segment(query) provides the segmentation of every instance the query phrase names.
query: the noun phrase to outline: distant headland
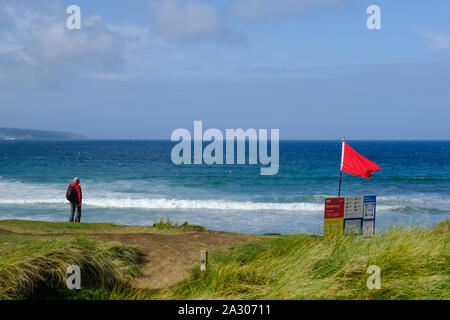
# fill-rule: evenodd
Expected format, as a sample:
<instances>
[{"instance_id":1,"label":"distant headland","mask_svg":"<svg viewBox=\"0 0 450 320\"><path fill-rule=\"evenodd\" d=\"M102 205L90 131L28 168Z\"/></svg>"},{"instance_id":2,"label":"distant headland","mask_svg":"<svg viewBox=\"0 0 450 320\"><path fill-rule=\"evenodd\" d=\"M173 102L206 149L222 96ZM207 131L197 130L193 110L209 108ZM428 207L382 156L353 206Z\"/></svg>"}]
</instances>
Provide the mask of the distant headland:
<instances>
[{"instance_id":1,"label":"distant headland","mask_svg":"<svg viewBox=\"0 0 450 320\"><path fill-rule=\"evenodd\" d=\"M37 130L31 129L26 129L8 128L0 127L0 140L86 140L87 138L82 135L68 132L52 131Z\"/></svg>"}]
</instances>

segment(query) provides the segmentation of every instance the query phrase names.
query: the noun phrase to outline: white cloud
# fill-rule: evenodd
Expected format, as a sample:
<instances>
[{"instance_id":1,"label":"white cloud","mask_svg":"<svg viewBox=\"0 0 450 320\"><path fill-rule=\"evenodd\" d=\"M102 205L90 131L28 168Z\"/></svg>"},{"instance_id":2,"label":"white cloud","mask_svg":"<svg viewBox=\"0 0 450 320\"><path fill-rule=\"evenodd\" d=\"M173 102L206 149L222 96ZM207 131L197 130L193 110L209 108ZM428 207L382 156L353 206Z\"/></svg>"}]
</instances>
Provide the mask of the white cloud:
<instances>
[{"instance_id":1,"label":"white cloud","mask_svg":"<svg viewBox=\"0 0 450 320\"><path fill-rule=\"evenodd\" d=\"M229 28L222 14L213 6L199 0L147 0L150 11L150 23L144 26L131 23L119 24L107 23L99 16L85 14L82 7L82 17L81 30L68 30L65 25L68 16L65 3L61 0L0 0L0 89L13 86L22 87L56 87L73 79L95 79L103 81L126 81L135 77L140 67L157 67L158 61L167 59L166 50L180 50L172 44L188 42L233 42L240 41L245 37Z\"/></svg>"},{"instance_id":2,"label":"white cloud","mask_svg":"<svg viewBox=\"0 0 450 320\"><path fill-rule=\"evenodd\" d=\"M436 50L449 48L450 46L450 35L447 34L443 32L422 32L423 37L425 37L428 41L429 39L429 45L430 49Z\"/></svg>"},{"instance_id":3,"label":"white cloud","mask_svg":"<svg viewBox=\"0 0 450 320\"><path fill-rule=\"evenodd\" d=\"M242 39L242 35L234 31L228 27L224 19L215 7L204 2L194 1L183 2L178 0L149 0L148 4L150 9L152 21L152 26L157 34L170 42L197 41L238 41Z\"/></svg>"},{"instance_id":4,"label":"white cloud","mask_svg":"<svg viewBox=\"0 0 450 320\"><path fill-rule=\"evenodd\" d=\"M57 86L66 80L74 78L92 78L92 75L101 75L100 79L121 79L121 75L125 66L125 55L128 47L145 35L136 28L126 27L126 32L119 32L120 26L112 28L103 22L99 16L83 17L81 30L68 30L65 26L65 22L68 16L65 12L65 8L60 0L31 2L6 0L0 6L0 74L4 80L0 81L1 86L11 85L28 86Z\"/></svg>"},{"instance_id":5,"label":"white cloud","mask_svg":"<svg viewBox=\"0 0 450 320\"><path fill-rule=\"evenodd\" d=\"M296 14L301 11L316 6L324 5L333 6L339 5L346 0L235 0L230 3L226 9L228 13L237 18L243 20L256 20Z\"/></svg>"},{"instance_id":6,"label":"white cloud","mask_svg":"<svg viewBox=\"0 0 450 320\"><path fill-rule=\"evenodd\" d=\"M53 64L60 66L64 66L63 70L70 71L92 69L106 70L111 69L118 70L123 64L123 52L124 48L120 36L108 30L101 20L97 19L93 20L86 20L81 31L69 30L62 23L54 23L46 25L42 25L35 23L30 30L30 41L27 45L25 52L39 61L40 65Z\"/></svg>"}]
</instances>

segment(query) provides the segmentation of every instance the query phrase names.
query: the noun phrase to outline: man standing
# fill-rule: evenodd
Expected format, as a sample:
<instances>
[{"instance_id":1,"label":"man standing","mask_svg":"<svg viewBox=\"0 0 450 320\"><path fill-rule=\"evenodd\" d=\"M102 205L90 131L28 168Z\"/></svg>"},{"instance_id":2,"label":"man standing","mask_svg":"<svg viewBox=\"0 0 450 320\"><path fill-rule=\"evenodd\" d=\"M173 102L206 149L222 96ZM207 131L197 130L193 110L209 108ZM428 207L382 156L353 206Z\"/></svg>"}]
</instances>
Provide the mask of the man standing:
<instances>
[{"instance_id":1,"label":"man standing","mask_svg":"<svg viewBox=\"0 0 450 320\"><path fill-rule=\"evenodd\" d=\"M68 186L68 188L66 192L66 196L67 200L69 200L71 204L71 207L70 222L74 222L74 213L76 208L77 210L77 214L75 220L75 222L80 222L81 216L82 194L81 188L80 185L80 180L77 176L75 179L74 177L74 182Z\"/></svg>"}]
</instances>

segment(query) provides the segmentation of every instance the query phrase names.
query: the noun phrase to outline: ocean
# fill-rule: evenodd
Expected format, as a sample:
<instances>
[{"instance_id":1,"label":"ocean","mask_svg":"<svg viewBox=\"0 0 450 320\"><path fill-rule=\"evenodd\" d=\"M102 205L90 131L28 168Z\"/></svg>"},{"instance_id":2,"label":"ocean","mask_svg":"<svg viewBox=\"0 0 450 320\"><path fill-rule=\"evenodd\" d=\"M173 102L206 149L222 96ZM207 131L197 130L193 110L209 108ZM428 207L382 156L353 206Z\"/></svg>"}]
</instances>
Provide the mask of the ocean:
<instances>
[{"instance_id":1,"label":"ocean","mask_svg":"<svg viewBox=\"0 0 450 320\"><path fill-rule=\"evenodd\" d=\"M269 176L260 175L260 165L173 165L170 155L175 142L167 141L0 141L0 219L23 219L53 221L68 221L69 205L65 198L66 188L75 176L80 177L83 194L82 222L107 222L129 225L150 225L161 218L169 218L173 221L202 225L210 229L243 233L322 234L324 199L338 194L341 141L281 141L279 171L277 175ZM403 224L429 226L450 217L450 141L347 141L356 151L383 167L369 179L343 174L342 196L377 195L376 229L380 230L393 224Z\"/></svg>"}]
</instances>

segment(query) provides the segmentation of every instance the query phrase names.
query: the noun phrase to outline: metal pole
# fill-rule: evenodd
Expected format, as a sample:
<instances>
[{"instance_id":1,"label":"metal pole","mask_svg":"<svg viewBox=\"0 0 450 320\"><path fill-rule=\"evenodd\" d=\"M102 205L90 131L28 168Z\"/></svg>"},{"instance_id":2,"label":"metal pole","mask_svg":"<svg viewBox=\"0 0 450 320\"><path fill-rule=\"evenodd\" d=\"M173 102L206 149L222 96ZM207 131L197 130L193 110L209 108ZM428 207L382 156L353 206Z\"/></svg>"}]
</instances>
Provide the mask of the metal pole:
<instances>
[{"instance_id":1,"label":"metal pole","mask_svg":"<svg viewBox=\"0 0 450 320\"><path fill-rule=\"evenodd\" d=\"M338 197L340 197L341 192L341 188L342 176L342 171L340 171L339 187Z\"/></svg>"},{"instance_id":2,"label":"metal pole","mask_svg":"<svg viewBox=\"0 0 450 320\"><path fill-rule=\"evenodd\" d=\"M338 197L340 197L341 191L342 175L342 169L344 158L344 145L345 137L343 137L342 140L342 144L341 161L340 173L339 186Z\"/></svg>"}]
</instances>

